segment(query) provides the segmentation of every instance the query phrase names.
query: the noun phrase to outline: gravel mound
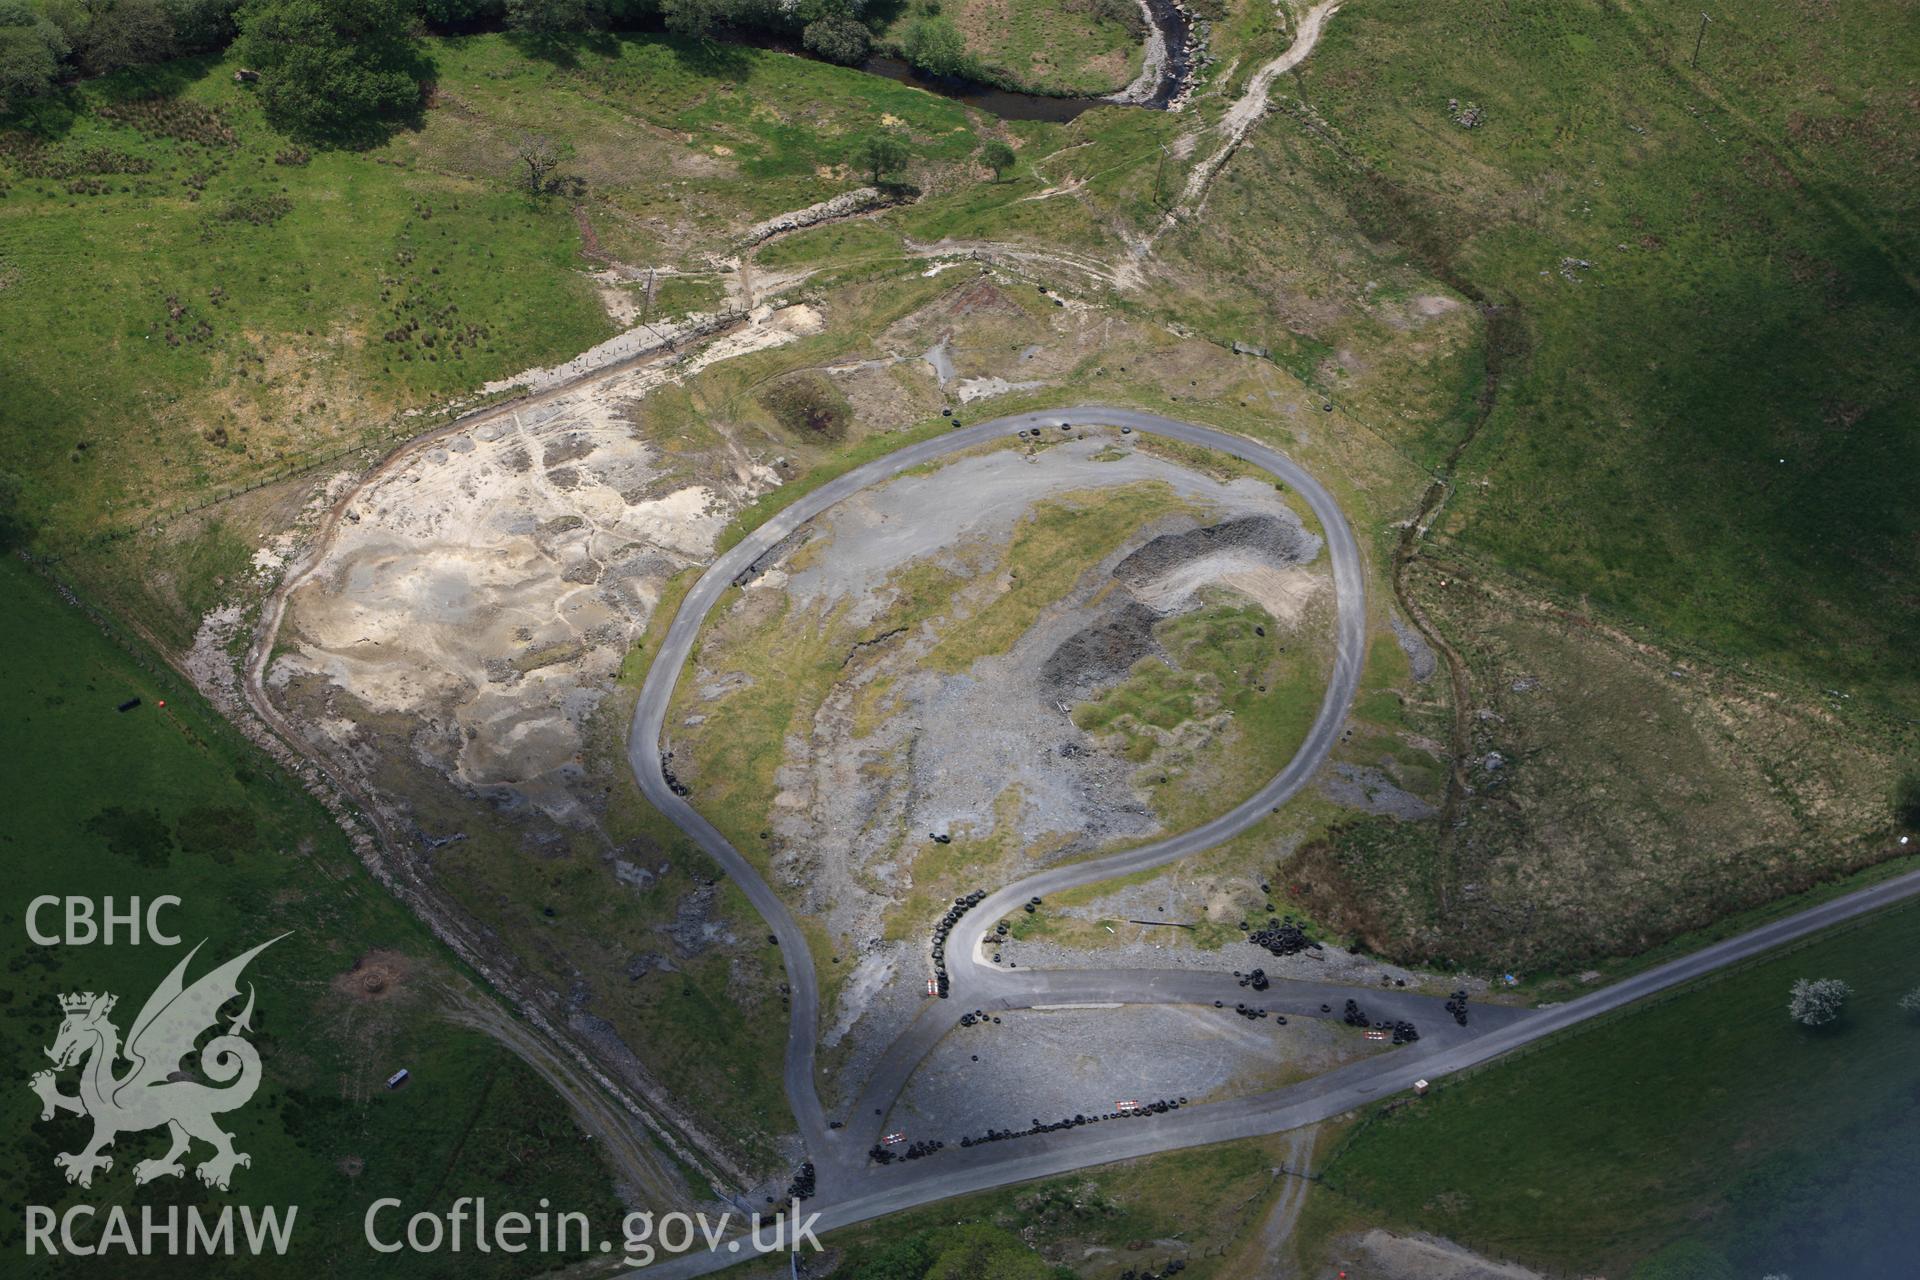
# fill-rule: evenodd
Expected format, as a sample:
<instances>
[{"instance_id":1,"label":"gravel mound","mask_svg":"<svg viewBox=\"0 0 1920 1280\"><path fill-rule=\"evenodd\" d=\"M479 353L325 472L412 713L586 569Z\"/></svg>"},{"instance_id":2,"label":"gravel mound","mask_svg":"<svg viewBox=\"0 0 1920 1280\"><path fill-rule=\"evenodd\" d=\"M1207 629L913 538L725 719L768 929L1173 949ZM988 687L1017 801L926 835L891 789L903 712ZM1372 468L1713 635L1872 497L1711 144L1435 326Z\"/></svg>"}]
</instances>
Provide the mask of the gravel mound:
<instances>
[{"instance_id":1,"label":"gravel mound","mask_svg":"<svg viewBox=\"0 0 1920 1280\"><path fill-rule=\"evenodd\" d=\"M1082 701L1102 686L1122 680L1139 660L1160 651L1152 630L1158 616L1150 607L1130 598L1092 624L1067 638L1049 655L1041 669L1039 687L1048 700Z\"/></svg>"},{"instance_id":2,"label":"gravel mound","mask_svg":"<svg viewBox=\"0 0 1920 1280\"><path fill-rule=\"evenodd\" d=\"M1250 515L1182 532L1159 535L1126 557L1114 570L1114 579L1129 587L1140 587L1197 559L1227 551L1248 552L1279 565L1306 564L1318 551L1318 540L1299 526L1272 515Z\"/></svg>"}]
</instances>

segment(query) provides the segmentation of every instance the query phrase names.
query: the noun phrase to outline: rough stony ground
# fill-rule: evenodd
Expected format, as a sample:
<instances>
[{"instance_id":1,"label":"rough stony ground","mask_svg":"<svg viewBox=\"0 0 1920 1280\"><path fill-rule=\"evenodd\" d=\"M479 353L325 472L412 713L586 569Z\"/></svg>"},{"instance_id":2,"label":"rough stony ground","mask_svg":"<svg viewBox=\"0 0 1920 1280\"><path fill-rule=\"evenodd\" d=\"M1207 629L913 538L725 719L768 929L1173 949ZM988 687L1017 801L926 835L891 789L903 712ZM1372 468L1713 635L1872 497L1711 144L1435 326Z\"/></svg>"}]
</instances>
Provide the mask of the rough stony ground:
<instances>
[{"instance_id":1,"label":"rough stony ground","mask_svg":"<svg viewBox=\"0 0 1920 1280\"><path fill-rule=\"evenodd\" d=\"M910 1140L940 1137L951 1144L989 1129L1022 1129L1033 1122L1112 1111L1117 1101L1187 1098L1194 1102L1275 1087L1290 1077L1323 1072L1367 1050L1356 1034L1328 1020L1298 1018L1280 1026L1271 1019L1248 1020L1227 1009L1153 1005L1008 1011L973 1026L955 1028L920 1066L887 1121L888 1130L905 1132Z\"/></svg>"},{"instance_id":2,"label":"rough stony ground","mask_svg":"<svg viewBox=\"0 0 1920 1280\"><path fill-rule=\"evenodd\" d=\"M1540 1273L1517 1264L1492 1261L1452 1241L1425 1234L1399 1235L1377 1228L1336 1240L1329 1254L1353 1280L1543 1280Z\"/></svg>"},{"instance_id":3,"label":"rough stony ground","mask_svg":"<svg viewBox=\"0 0 1920 1280\"><path fill-rule=\"evenodd\" d=\"M1104 558L1002 654L990 654L952 675L920 661L939 640L939 624L892 640L830 691L806 731L789 739L769 818L773 881L834 937L856 942L822 1045L848 1055L838 1085L855 1089L868 1059L905 1024L924 997L924 939L882 942L885 916L914 889L914 862L930 832L978 842L999 838L1022 867L1157 833L1160 824L1133 782L1137 767L1076 726L1067 713L1074 702L1125 676L1135 661L1156 649L1153 622L1193 608L1206 588L1237 587L1279 620L1293 619L1325 585L1319 545L1268 482L1215 479L1127 445L1115 432L1026 452L1002 449L958 460L932 473L902 477L835 508L775 568L749 586L738 608L757 609L756 596L785 591L798 618L844 609L846 625L867 626L894 605L898 570L929 562L970 576L961 593L998 587L998 556L1035 503L1064 494L1150 482L1168 485L1191 512L1150 521ZM682 733L708 732L725 723L723 695L745 678L721 652L703 651ZM853 735L858 701L876 680L889 681L890 714L862 738Z\"/></svg>"},{"instance_id":4,"label":"rough stony ground","mask_svg":"<svg viewBox=\"0 0 1920 1280\"><path fill-rule=\"evenodd\" d=\"M1381 769L1334 761L1328 766L1320 781L1320 790L1338 805L1376 815L1388 816L1403 820L1418 820L1436 816L1440 810L1428 801L1401 788Z\"/></svg>"},{"instance_id":5,"label":"rough stony ground","mask_svg":"<svg viewBox=\"0 0 1920 1280\"><path fill-rule=\"evenodd\" d=\"M1431 679L1437 668L1437 657L1424 638L1417 630L1395 613L1390 619L1390 625L1397 642L1408 660L1411 675L1415 682L1424 683Z\"/></svg>"},{"instance_id":6,"label":"rough stony ground","mask_svg":"<svg viewBox=\"0 0 1920 1280\"><path fill-rule=\"evenodd\" d=\"M1344 983L1364 988L1403 982L1410 988L1440 990L1463 986L1479 992L1486 989L1485 979L1438 979L1426 973L1326 944L1320 951L1279 958L1248 942L1230 943L1217 950L1161 945L1148 941L1121 943L1094 951L1035 939L1006 941L999 949L1004 961L1022 968L1049 969L1119 968L1124 969L1177 969L1222 972L1259 967L1275 978ZM1165 890L1150 883L1121 889L1084 908L1046 908L1086 919L1150 919L1163 914L1151 899L1158 894L1164 907Z\"/></svg>"},{"instance_id":7,"label":"rough stony ground","mask_svg":"<svg viewBox=\"0 0 1920 1280\"><path fill-rule=\"evenodd\" d=\"M805 306L763 316L750 330L720 339L684 365L649 366L433 442L406 456L362 487L316 567L290 595L281 653L268 672L269 684L329 750L377 779L384 754L398 750L442 774L460 790L512 811L531 806L562 826L578 828L593 822L577 791L584 729L674 571L709 558L714 539L734 510L778 481L768 467L731 456L665 460L632 419L632 405L647 392L702 365L818 329L818 318ZM382 735L385 716L402 738Z\"/></svg>"}]
</instances>

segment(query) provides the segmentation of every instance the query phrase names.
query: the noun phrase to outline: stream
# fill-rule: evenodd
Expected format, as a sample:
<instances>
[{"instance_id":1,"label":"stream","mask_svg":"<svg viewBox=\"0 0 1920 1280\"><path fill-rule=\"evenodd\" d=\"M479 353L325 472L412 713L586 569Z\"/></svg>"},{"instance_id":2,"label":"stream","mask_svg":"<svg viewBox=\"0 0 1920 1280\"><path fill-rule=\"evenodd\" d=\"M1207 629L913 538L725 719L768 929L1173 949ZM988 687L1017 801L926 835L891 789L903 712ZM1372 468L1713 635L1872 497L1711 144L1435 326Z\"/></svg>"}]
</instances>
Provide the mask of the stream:
<instances>
[{"instance_id":1,"label":"stream","mask_svg":"<svg viewBox=\"0 0 1920 1280\"><path fill-rule=\"evenodd\" d=\"M936 76L921 72L895 56L873 56L860 66L859 70L937 93L1006 120L1028 120L1064 123L1097 106L1120 105L1166 110L1184 93L1193 67L1189 42L1192 21L1173 0L1144 0L1152 21L1146 38L1149 43L1147 66L1155 65L1154 42L1160 45L1157 76L1148 90L1137 82L1119 93L1097 97L1054 96L1003 89L957 77Z\"/></svg>"}]
</instances>

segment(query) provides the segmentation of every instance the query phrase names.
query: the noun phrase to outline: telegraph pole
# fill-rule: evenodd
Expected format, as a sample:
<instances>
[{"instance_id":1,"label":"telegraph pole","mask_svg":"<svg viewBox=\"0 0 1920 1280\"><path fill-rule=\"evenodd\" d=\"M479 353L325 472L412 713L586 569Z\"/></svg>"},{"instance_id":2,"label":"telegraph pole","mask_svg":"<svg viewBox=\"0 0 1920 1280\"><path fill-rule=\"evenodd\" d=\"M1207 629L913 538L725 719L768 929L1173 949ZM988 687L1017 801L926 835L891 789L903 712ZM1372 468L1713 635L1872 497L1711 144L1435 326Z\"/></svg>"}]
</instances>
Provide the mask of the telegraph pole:
<instances>
[{"instance_id":1,"label":"telegraph pole","mask_svg":"<svg viewBox=\"0 0 1920 1280\"><path fill-rule=\"evenodd\" d=\"M1712 20L1706 12L1701 11L1701 23L1696 36L1696 44L1690 59L1690 68L1697 66L1697 61L1708 25Z\"/></svg>"}]
</instances>

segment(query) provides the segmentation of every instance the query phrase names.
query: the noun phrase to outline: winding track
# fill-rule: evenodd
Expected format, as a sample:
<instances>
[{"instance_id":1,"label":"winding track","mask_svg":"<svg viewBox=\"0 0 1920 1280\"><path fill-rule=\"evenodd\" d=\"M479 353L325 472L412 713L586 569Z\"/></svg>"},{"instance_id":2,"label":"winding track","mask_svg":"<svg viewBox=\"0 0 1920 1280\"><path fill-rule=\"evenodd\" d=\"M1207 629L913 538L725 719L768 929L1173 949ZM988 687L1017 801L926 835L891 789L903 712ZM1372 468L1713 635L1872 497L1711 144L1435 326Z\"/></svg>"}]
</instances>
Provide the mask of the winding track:
<instances>
[{"instance_id":1,"label":"winding track","mask_svg":"<svg viewBox=\"0 0 1920 1280\"><path fill-rule=\"evenodd\" d=\"M1467 1032L1433 1016L1430 997L1365 988L1363 1003L1393 1017L1412 1016L1432 1031L1413 1046L1342 1067L1277 1091L1178 1110L1148 1120L1090 1125L946 1151L929 1160L879 1169L866 1165L875 1109L888 1110L918 1063L966 1010L1022 1008L1051 1003L1201 1003L1233 997L1238 985L1224 975L1192 971L1062 970L1003 971L980 961L984 931L1026 899L1160 865L1233 837L1301 790L1336 742L1359 678L1367 623L1360 553L1339 506L1316 480L1274 449L1218 430L1132 410L1085 406L1008 416L914 444L848 472L795 502L714 562L688 594L657 653L637 704L629 744L630 762L643 793L734 878L780 939L792 997L784 1084L804 1141L818 1169L819 1232L969 1192L1162 1151L1290 1130L1327 1119L1408 1087L1417 1075L1436 1080L1608 1012L1920 893L1920 871L1909 872L1766 924L1565 1003L1533 1010L1477 1006ZM1061 421L1135 429L1226 452L1262 468L1299 491L1323 526L1337 592L1336 661L1318 716L1294 759L1253 797L1200 828L1103 858L1049 869L993 893L965 915L947 940L953 999L932 1002L883 1057L852 1112L859 1126L829 1131L814 1079L819 992L810 953L793 916L751 864L686 801L669 790L660 770L660 745L670 698L706 616L735 577L805 522L862 489L930 461L1023 428L1055 429ZM645 1276L693 1276L717 1270L752 1255L750 1238L736 1236L722 1248L663 1260L645 1269ZM1276 979L1262 1002L1282 1012L1309 1014L1355 988Z\"/></svg>"},{"instance_id":2,"label":"winding track","mask_svg":"<svg viewBox=\"0 0 1920 1280\"><path fill-rule=\"evenodd\" d=\"M833 1190L866 1149L852 1131L830 1131L813 1077L818 1035L818 983L805 937L790 912L750 862L685 799L671 792L661 772L661 745L670 699L706 616L735 578L807 521L861 490L932 460L1029 428L1056 429L1061 422L1127 427L1218 450L1252 463L1289 485L1304 498L1322 526L1333 567L1337 605L1335 665L1316 720L1292 761L1257 793L1229 812L1193 830L1103 858L1047 870L990 895L966 916L950 938L949 951L954 957L951 1008L955 1019L965 1002L1009 996L1020 987L1013 979L978 963L978 942L984 929L1028 898L1163 864L1229 839L1258 821L1305 785L1335 742L1359 679L1366 634L1364 582L1358 546L1336 501L1310 474L1270 447L1215 429L1133 410L1085 406L1006 416L915 443L847 472L791 504L714 561L685 598L657 652L636 705L629 741L629 760L644 795L731 875L772 928L782 950L790 990L791 1012L784 1073L785 1088L805 1145L819 1165L822 1192Z\"/></svg>"}]
</instances>

